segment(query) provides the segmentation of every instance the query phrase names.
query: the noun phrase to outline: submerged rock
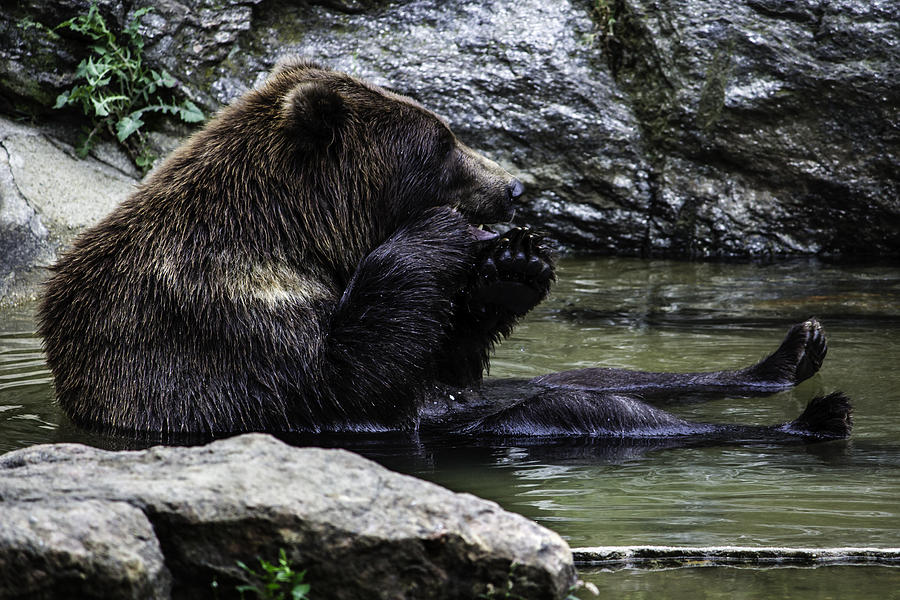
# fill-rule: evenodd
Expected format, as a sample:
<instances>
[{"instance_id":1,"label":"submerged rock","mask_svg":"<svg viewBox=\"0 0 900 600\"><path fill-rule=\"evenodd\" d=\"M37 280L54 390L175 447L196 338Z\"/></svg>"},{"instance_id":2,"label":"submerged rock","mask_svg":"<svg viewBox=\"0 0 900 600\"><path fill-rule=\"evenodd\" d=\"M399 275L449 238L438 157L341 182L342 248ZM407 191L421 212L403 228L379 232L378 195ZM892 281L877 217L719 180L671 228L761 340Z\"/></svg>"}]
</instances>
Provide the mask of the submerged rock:
<instances>
[{"instance_id":1,"label":"submerged rock","mask_svg":"<svg viewBox=\"0 0 900 600\"><path fill-rule=\"evenodd\" d=\"M36 446L0 456L0 597L53 597L54 591L64 589L81 598L171 597L212 598L211 583L215 578L224 596L246 577L235 561L256 565L258 556L274 562L281 547L295 566L306 570L315 598L475 598L492 586L529 598L564 598L575 577L570 549L558 535L490 502L391 472L348 451L293 448L266 435L250 434L194 448L154 448L138 452L110 452L73 444Z\"/></svg>"}]
</instances>

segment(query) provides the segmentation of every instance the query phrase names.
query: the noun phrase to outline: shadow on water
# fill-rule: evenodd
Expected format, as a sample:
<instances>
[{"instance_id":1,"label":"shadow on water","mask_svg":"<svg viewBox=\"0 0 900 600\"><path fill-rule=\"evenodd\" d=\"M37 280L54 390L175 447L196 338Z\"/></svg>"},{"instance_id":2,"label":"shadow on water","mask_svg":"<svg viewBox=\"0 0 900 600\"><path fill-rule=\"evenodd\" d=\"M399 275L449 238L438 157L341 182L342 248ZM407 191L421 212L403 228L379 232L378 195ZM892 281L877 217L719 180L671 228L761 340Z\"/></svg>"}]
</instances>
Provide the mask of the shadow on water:
<instances>
[{"instance_id":1,"label":"shadow on water","mask_svg":"<svg viewBox=\"0 0 900 600\"><path fill-rule=\"evenodd\" d=\"M524 464L539 463L550 463L562 465L616 465L639 459L652 459L652 454L679 449L736 446L764 448L788 447L817 459L823 464L836 465L852 456L849 450L850 441L805 442L799 440L791 443L761 444L757 441L683 438L638 439L634 438L488 437L461 435L449 435L437 437L386 435L356 437L288 434L278 436L291 445L347 449L372 459L394 470L405 472L437 471L475 466L485 468L511 464L509 450L514 449L515 460ZM899 446L892 452L900 452Z\"/></svg>"},{"instance_id":2,"label":"shadow on water","mask_svg":"<svg viewBox=\"0 0 900 600\"><path fill-rule=\"evenodd\" d=\"M620 464L660 452L691 448L740 447L766 449L785 448L817 458L824 464L853 466L854 444L851 440L812 441L803 439L767 442L756 439L687 436L663 438L527 436L489 436L465 434L422 435L397 432L340 434L318 433L275 433L280 440L297 447L312 447L348 450L369 458L393 470L409 473L464 467L476 468L509 463L507 450L514 449L516 458L526 463L543 462L571 465ZM198 446L232 435L170 437L166 439L141 439L126 435L88 431L72 423L61 414L51 436L41 443L81 443L112 451L145 449L162 443L174 446ZM875 448L865 449L866 444L862 444L864 451L870 456L882 451L888 455L900 454L900 445L890 447L880 444Z\"/></svg>"}]
</instances>

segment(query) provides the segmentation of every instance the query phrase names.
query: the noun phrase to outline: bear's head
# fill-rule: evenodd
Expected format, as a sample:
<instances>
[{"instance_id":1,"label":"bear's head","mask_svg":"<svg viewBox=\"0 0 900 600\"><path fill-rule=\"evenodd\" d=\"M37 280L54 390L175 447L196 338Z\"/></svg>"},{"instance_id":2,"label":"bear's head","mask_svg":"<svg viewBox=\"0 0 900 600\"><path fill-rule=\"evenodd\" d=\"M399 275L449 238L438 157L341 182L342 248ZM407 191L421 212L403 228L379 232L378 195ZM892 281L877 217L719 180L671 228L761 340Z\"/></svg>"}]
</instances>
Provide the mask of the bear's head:
<instances>
[{"instance_id":1,"label":"bear's head","mask_svg":"<svg viewBox=\"0 0 900 600\"><path fill-rule=\"evenodd\" d=\"M280 105L279 125L284 136L283 143L295 148L297 162L304 172L339 178L330 183L331 190L342 190L342 197L331 198L335 206L347 211L371 210L372 221L383 225L376 238L393 229L398 223L414 218L429 207L448 206L459 211L472 226L510 221L514 213L514 203L523 193L522 183L492 161L480 155L458 140L445 121L413 100L348 75L300 58L287 58L276 66L260 93L273 96Z\"/></svg>"},{"instance_id":2,"label":"bear's head","mask_svg":"<svg viewBox=\"0 0 900 600\"><path fill-rule=\"evenodd\" d=\"M477 225L509 221L524 187L511 174L458 141L444 120L412 100L359 79L300 58L282 59L263 84L229 105L158 169L145 186L145 207L156 201L179 205L178 213L193 233L178 232L179 239L209 238L209 245L252 260L265 261L275 256L296 268L306 264L309 270L328 270L345 279L361 259L403 225L434 206L454 207L469 223L476 238L489 239L494 233L478 231Z\"/></svg>"},{"instance_id":3,"label":"bear's head","mask_svg":"<svg viewBox=\"0 0 900 600\"><path fill-rule=\"evenodd\" d=\"M369 83L302 59L288 58L281 61L273 71L268 85L282 93L282 115L284 128L297 145L298 151L313 157L338 156L363 171L381 174L368 179L369 184L376 183L376 193L386 194L391 212L401 219L431 206L447 205L456 208L473 223L490 223L510 220L514 211L513 203L523 192L522 184L494 162L478 154L457 139L444 120L412 100Z\"/></svg>"}]
</instances>

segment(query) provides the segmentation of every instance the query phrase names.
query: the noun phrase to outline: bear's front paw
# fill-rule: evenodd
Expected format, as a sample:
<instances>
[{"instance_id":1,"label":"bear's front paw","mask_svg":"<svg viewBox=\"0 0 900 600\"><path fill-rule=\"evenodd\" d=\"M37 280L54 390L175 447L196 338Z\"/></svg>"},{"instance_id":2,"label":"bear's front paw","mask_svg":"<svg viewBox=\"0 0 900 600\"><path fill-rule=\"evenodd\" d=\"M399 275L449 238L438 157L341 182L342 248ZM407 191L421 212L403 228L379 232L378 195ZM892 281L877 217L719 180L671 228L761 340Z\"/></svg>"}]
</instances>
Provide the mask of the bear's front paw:
<instances>
[{"instance_id":1,"label":"bear's front paw","mask_svg":"<svg viewBox=\"0 0 900 600\"><path fill-rule=\"evenodd\" d=\"M472 303L481 307L498 306L504 307L518 316L524 315L545 297L555 276L551 252L543 242L543 235L527 227L516 227L506 233L489 246L483 254L478 268L479 276L471 296Z\"/></svg>"},{"instance_id":2,"label":"bear's front paw","mask_svg":"<svg viewBox=\"0 0 900 600\"><path fill-rule=\"evenodd\" d=\"M507 281L515 281L531 285L539 289L548 289L554 277L553 262L549 248L544 244L543 235L526 226L513 228L499 238L483 258L480 270L483 276L489 279L496 278Z\"/></svg>"}]
</instances>

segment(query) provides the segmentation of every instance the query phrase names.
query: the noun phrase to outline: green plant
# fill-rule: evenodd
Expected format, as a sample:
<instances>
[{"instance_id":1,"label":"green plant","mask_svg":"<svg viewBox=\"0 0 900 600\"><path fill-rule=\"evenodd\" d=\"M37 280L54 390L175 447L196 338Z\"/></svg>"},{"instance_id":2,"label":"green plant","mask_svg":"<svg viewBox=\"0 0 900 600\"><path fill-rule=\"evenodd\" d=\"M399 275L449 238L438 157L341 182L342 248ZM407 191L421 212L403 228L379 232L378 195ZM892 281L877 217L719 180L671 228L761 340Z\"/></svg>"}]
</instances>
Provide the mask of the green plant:
<instances>
[{"instance_id":1,"label":"green plant","mask_svg":"<svg viewBox=\"0 0 900 600\"><path fill-rule=\"evenodd\" d=\"M259 558L262 573L258 573L250 568L243 562L237 560L237 565L255 579L255 583L238 586L236 589L244 599L244 592L254 592L258 598L266 600L284 600L288 598L292 600L301 600L308 599L310 585L304 582L306 571L295 572L289 563L284 549L280 549L278 563L274 564Z\"/></svg>"},{"instance_id":2,"label":"green plant","mask_svg":"<svg viewBox=\"0 0 900 600\"><path fill-rule=\"evenodd\" d=\"M600 35L604 38L610 38L614 36L614 29L617 20L615 14L615 8L613 4L613 0L595 0L593 10L600 27Z\"/></svg>"},{"instance_id":3,"label":"green plant","mask_svg":"<svg viewBox=\"0 0 900 600\"><path fill-rule=\"evenodd\" d=\"M47 27L43 24L34 20L27 16L17 20L17 26L24 31L31 29L36 29L48 36L54 39L58 38L59 36L54 30Z\"/></svg>"},{"instance_id":4,"label":"green plant","mask_svg":"<svg viewBox=\"0 0 900 600\"><path fill-rule=\"evenodd\" d=\"M119 37L111 31L94 0L87 12L59 24L54 30L65 28L81 34L92 40L90 55L79 63L75 75L76 82L82 82L59 95L54 108L75 105L91 118L92 128L86 131L77 149L78 156L85 157L94 144L98 133L105 129L123 145L138 167L146 171L155 158L149 150L146 136L141 129L145 123L142 117L149 112L172 114L189 123L199 122L205 119L203 112L190 100L175 104L172 91L177 81L164 70L158 71L147 67L143 60L144 41L138 30L140 18L153 9L148 7L138 9Z\"/></svg>"}]
</instances>

